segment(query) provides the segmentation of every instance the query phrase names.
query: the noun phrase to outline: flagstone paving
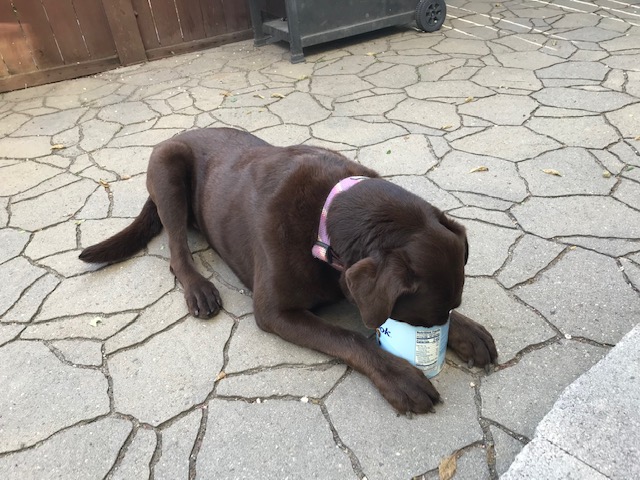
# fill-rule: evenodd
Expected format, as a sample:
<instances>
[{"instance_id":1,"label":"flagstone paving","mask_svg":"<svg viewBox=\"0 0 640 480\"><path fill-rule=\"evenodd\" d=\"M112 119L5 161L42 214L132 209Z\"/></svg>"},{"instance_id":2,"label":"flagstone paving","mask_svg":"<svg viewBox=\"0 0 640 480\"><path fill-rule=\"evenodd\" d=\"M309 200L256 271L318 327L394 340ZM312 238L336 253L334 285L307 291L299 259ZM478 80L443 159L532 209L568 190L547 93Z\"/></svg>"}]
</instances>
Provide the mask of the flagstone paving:
<instances>
[{"instance_id":1,"label":"flagstone paving","mask_svg":"<svg viewBox=\"0 0 640 480\"><path fill-rule=\"evenodd\" d=\"M507 470L564 389L607 354L640 319L640 2L634 1L450 0L444 27L428 35L406 26L305 50L306 63L291 65L286 44L256 48L248 41L119 69L93 76L0 95L0 473L1 479L196 478L437 478L440 461L455 454L458 478L496 478ZM189 237L197 266L219 287L226 309L209 322L189 317L179 285L169 271L167 238L163 233L136 257L108 267L82 264L76 257L82 249L120 230L136 216L146 198L145 173L151 146L187 128L221 126L243 128L277 145L304 143L334 148L443 209L467 226L471 248L462 311L491 330L499 347L499 364L490 372L468 367L450 352L444 371L433 380L445 400L432 415L398 417L367 379L328 356L289 344L255 326L250 293L196 232ZM344 302L320 312L330 322L340 322L369 336L355 309ZM598 468L567 457L577 471L598 472ZM529 450L536 453L547 440L535 440Z\"/></svg>"}]
</instances>

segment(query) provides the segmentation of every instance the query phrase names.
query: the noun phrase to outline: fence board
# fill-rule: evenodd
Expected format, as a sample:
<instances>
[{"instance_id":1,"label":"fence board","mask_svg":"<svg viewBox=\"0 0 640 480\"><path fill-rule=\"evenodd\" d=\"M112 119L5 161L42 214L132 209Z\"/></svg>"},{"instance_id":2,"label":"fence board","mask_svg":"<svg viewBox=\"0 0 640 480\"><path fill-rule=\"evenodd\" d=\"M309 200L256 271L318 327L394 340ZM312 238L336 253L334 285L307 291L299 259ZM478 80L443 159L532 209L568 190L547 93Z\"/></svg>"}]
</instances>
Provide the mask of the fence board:
<instances>
[{"instance_id":1,"label":"fence board","mask_svg":"<svg viewBox=\"0 0 640 480\"><path fill-rule=\"evenodd\" d=\"M248 10L248 5L245 0L230 0L232 1L223 2L226 24L229 31L239 31L249 28L249 20L250 16Z\"/></svg>"},{"instance_id":2,"label":"fence board","mask_svg":"<svg viewBox=\"0 0 640 480\"><path fill-rule=\"evenodd\" d=\"M179 19L183 34L183 40L186 42L195 40L205 38L205 34L202 11L201 10L200 0L176 0L176 6L178 11Z\"/></svg>"},{"instance_id":3,"label":"fence board","mask_svg":"<svg viewBox=\"0 0 640 480\"><path fill-rule=\"evenodd\" d=\"M209 1L205 0L201 0L205 26L205 33L207 37L211 37L223 34L228 32L228 29L225 20L223 3L222 0L213 0Z\"/></svg>"},{"instance_id":4,"label":"fence board","mask_svg":"<svg viewBox=\"0 0 640 480\"><path fill-rule=\"evenodd\" d=\"M0 29L0 53L3 58L1 75L16 74L35 69L35 64L29 47L26 41L22 30L10 3L6 2L0 3L0 23L4 27Z\"/></svg>"},{"instance_id":5,"label":"fence board","mask_svg":"<svg viewBox=\"0 0 640 480\"><path fill-rule=\"evenodd\" d=\"M116 49L108 22L101 0L74 0L73 3L82 34L84 35L86 45L88 49L90 57L94 59L109 57L116 54Z\"/></svg>"},{"instance_id":6,"label":"fence board","mask_svg":"<svg viewBox=\"0 0 640 480\"><path fill-rule=\"evenodd\" d=\"M161 0L150 0L153 17L160 41L161 46L167 46L179 44L182 40L178 19L173 1Z\"/></svg>"},{"instance_id":7,"label":"fence board","mask_svg":"<svg viewBox=\"0 0 640 480\"><path fill-rule=\"evenodd\" d=\"M62 55L63 62L66 64L81 62L89 59L89 53L86 47L77 21L76 16L71 0L41 0L49 21L50 27L55 37Z\"/></svg>"},{"instance_id":8,"label":"fence board","mask_svg":"<svg viewBox=\"0 0 640 480\"><path fill-rule=\"evenodd\" d=\"M137 24L132 4L130 0L101 0L113 38L120 61L123 65L127 65L147 60L145 49Z\"/></svg>"},{"instance_id":9,"label":"fence board","mask_svg":"<svg viewBox=\"0 0 640 480\"><path fill-rule=\"evenodd\" d=\"M147 51L154 48L158 48L160 44L157 36L156 29L151 11L149 5L148 0L131 0L136 17L137 23L144 46Z\"/></svg>"},{"instance_id":10,"label":"fence board","mask_svg":"<svg viewBox=\"0 0 640 480\"><path fill-rule=\"evenodd\" d=\"M39 69L42 69L63 64L63 60L58 49L51 27L48 21L40 0L22 0L15 4L18 14L18 18L21 24L30 45L35 63Z\"/></svg>"}]
</instances>

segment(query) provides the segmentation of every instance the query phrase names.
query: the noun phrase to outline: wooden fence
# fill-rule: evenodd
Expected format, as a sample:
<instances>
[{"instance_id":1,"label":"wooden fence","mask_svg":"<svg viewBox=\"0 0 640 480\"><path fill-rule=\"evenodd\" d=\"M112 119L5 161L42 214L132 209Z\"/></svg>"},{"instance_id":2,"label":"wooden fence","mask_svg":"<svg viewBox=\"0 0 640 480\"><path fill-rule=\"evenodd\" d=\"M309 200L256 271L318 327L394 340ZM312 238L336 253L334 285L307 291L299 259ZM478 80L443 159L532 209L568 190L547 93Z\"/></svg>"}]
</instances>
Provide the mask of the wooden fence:
<instances>
[{"instance_id":1,"label":"wooden fence","mask_svg":"<svg viewBox=\"0 0 640 480\"><path fill-rule=\"evenodd\" d=\"M240 40L252 37L247 0L0 0L0 92L12 90L92 74L122 65L127 65Z\"/></svg>"}]
</instances>

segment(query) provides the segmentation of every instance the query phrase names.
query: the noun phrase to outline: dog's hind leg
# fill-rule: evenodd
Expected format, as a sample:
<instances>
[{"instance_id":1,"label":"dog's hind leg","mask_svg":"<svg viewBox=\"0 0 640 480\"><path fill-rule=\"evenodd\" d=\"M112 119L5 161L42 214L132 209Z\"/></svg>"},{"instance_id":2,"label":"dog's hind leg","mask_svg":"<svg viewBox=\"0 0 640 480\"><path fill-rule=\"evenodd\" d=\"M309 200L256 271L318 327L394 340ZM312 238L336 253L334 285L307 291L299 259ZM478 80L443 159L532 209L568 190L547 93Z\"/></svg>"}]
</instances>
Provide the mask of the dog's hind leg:
<instances>
[{"instance_id":1,"label":"dog's hind leg","mask_svg":"<svg viewBox=\"0 0 640 480\"><path fill-rule=\"evenodd\" d=\"M153 201L156 205L161 222L167 232L169 240L171 270L182 285L188 308L193 316L205 318L218 314L222 304L218 289L197 271L187 241L188 222L191 215L189 203L191 199L191 177L193 173L195 160L189 146L182 142L170 140L162 143L154 149L150 159L147 177L147 187Z\"/></svg>"}]
</instances>

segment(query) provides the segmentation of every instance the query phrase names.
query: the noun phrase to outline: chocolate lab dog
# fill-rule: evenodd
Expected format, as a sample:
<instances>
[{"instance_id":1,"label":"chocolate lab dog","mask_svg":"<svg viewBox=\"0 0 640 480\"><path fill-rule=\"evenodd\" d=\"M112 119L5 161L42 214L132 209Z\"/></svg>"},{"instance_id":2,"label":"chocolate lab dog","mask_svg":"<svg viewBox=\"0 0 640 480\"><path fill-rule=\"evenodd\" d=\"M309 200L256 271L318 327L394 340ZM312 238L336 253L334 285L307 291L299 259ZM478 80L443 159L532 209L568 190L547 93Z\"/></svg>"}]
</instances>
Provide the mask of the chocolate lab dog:
<instances>
[{"instance_id":1,"label":"chocolate lab dog","mask_svg":"<svg viewBox=\"0 0 640 480\"><path fill-rule=\"evenodd\" d=\"M377 173L330 150L309 146L275 147L250 134L231 128L189 130L157 145L150 158L147 176L149 197L138 217L122 232L81 252L80 259L89 262L115 262L135 254L165 227L169 240L171 269L182 285L190 314L204 318L217 314L222 304L217 288L197 271L187 244L187 230L190 225L197 227L245 285L253 291L255 320L260 328L293 343L335 356L368 377L398 412L429 412L440 399L437 391L421 371L404 360L386 352L360 334L324 322L310 311L315 307L346 297L356 304L367 327L376 329L390 317L417 326L443 325L453 309L460 305L468 250L465 228L419 197L379 177ZM485 367L496 360L497 354L493 338L482 326L455 312L451 314L449 346L468 363Z\"/></svg>"}]
</instances>

